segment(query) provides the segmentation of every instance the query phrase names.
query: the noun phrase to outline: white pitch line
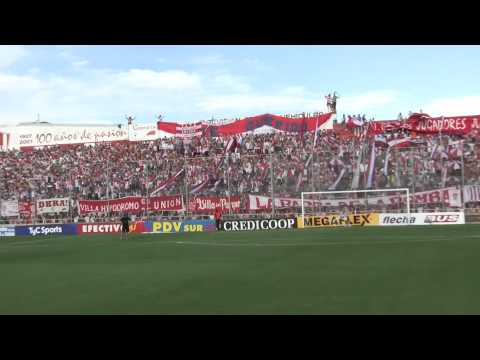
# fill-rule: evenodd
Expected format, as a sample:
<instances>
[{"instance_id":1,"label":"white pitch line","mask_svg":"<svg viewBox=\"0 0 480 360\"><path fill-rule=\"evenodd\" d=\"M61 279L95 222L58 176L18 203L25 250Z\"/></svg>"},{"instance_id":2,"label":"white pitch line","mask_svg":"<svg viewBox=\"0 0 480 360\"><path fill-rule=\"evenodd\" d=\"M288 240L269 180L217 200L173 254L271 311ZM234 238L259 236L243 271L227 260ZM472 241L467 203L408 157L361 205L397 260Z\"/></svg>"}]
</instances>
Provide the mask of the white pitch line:
<instances>
[{"instance_id":1,"label":"white pitch line","mask_svg":"<svg viewBox=\"0 0 480 360\"><path fill-rule=\"evenodd\" d=\"M185 241L181 244L201 245L208 246L221 246L242 247L240 246L249 247L282 247L295 246L319 246L342 245L362 245L385 244L400 244L404 243L425 242L453 241L459 241L458 239L444 238L439 238L437 239L413 240L397 240L373 241L367 242L359 240L358 242L327 242L305 243L292 243L276 244L254 243L243 244L223 243L195 242Z\"/></svg>"}]
</instances>

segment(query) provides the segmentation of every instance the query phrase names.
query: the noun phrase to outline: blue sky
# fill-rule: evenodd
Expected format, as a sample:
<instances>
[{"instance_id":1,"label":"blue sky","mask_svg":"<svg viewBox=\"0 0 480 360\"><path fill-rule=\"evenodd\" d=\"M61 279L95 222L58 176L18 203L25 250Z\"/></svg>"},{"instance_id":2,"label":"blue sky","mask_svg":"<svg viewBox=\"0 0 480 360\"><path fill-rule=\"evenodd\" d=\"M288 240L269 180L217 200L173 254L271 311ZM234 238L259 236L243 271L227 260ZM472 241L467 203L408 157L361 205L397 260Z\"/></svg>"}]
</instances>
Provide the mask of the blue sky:
<instances>
[{"instance_id":1,"label":"blue sky","mask_svg":"<svg viewBox=\"0 0 480 360\"><path fill-rule=\"evenodd\" d=\"M194 121L215 118L241 117L265 113L280 114L302 112L326 111L324 95L335 90L340 94L337 107L339 114L360 113L376 119L393 119L400 113L422 110L433 116L480 114L480 46L256 46L0 46L0 125L35 120L38 112L42 120L58 123L123 123L125 115L134 115L139 123L154 123L157 114L162 114L167 121Z\"/></svg>"}]
</instances>

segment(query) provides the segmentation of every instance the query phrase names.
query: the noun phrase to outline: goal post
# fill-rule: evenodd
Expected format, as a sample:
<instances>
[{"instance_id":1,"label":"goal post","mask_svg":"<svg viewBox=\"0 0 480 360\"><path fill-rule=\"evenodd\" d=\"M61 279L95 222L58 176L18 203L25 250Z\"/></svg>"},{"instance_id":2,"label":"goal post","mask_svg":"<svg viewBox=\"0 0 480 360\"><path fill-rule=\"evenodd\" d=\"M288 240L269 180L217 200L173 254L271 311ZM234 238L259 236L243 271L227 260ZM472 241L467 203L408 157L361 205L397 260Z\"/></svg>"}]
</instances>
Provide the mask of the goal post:
<instances>
[{"instance_id":1,"label":"goal post","mask_svg":"<svg viewBox=\"0 0 480 360\"><path fill-rule=\"evenodd\" d=\"M337 214L343 211L349 213L380 212L403 213L410 215L410 192L408 188L397 188L393 189L356 190L303 192L301 194L301 215L303 220L306 215L333 214Z\"/></svg>"}]
</instances>

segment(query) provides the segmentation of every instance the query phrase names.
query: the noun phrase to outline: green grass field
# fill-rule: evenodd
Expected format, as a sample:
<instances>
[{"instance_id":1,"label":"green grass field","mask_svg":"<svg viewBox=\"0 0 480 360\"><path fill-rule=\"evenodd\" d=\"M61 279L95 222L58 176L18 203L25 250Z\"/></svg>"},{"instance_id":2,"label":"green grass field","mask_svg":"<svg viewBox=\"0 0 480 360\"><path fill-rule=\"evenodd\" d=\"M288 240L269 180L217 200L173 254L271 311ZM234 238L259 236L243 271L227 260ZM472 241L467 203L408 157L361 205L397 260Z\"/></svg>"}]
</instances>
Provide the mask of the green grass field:
<instances>
[{"instance_id":1,"label":"green grass field","mask_svg":"<svg viewBox=\"0 0 480 360\"><path fill-rule=\"evenodd\" d=\"M103 235L0 238L0 314L480 314L480 225L338 228L258 232L157 234L132 235L127 241L120 240L119 236Z\"/></svg>"}]
</instances>

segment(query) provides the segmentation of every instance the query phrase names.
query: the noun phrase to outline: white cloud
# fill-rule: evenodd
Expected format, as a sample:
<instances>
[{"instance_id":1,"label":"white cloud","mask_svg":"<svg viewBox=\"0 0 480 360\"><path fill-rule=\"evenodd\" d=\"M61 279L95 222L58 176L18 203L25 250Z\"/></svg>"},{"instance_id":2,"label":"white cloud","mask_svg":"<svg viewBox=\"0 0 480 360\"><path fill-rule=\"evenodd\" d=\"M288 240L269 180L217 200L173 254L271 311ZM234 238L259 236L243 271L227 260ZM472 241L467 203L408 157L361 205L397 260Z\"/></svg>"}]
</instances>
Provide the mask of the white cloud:
<instances>
[{"instance_id":1,"label":"white cloud","mask_svg":"<svg viewBox=\"0 0 480 360\"><path fill-rule=\"evenodd\" d=\"M82 69L88 65L89 61L76 55L75 56L74 50L78 49L80 47L78 46L68 46L63 45L65 46L57 46L55 47L59 50L58 55L59 56L65 60L76 70Z\"/></svg>"},{"instance_id":2,"label":"white cloud","mask_svg":"<svg viewBox=\"0 0 480 360\"><path fill-rule=\"evenodd\" d=\"M364 112L369 110L373 110L377 107L383 106L392 103L396 100L396 94L394 91L387 90L383 91L376 91L368 92L363 94L355 95L350 95L343 97L339 97L338 103L341 103L342 111L346 113L351 113Z\"/></svg>"},{"instance_id":3,"label":"white cloud","mask_svg":"<svg viewBox=\"0 0 480 360\"><path fill-rule=\"evenodd\" d=\"M263 113L267 112L280 113L311 111L325 111L325 105L322 97L314 98L310 98L298 95L294 96L280 93L272 95L250 94L221 95L215 96L209 96L199 102L198 105L200 109L209 112L226 111L239 114L249 112L258 112Z\"/></svg>"},{"instance_id":4,"label":"white cloud","mask_svg":"<svg viewBox=\"0 0 480 360\"><path fill-rule=\"evenodd\" d=\"M166 113L170 111L178 112L183 110L190 100L185 100L194 96L197 92L201 91L201 75L177 70L159 72L142 69L134 69L123 72L114 72L110 70L91 69L87 67L82 73L81 77L74 75L67 76L61 75L49 75L33 72L25 72L29 75L11 75L0 72L0 124L13 124L23 121L33 121L39 112L46 121L66 123L93 121L103 122L122 121L124 113L132 113L139 114L142 121L154 121L154 114L159 112Z\"/></svg>"},{"instance_id":5,"label":"white cloud","mask_svg":"<svg viewBox=\"0 0 480 360\"><path fill-rule=\"evenodd\" d=\"M28 54L27 49L23 46L5 46L1 45L0 48L0 69L9 67Z\"/></svg>"},{"instance_id":6,"label":"white cloud","mask_svg":"<svg viewBox=\"0 0 480 360\"><path fill-rule=\"evenodd\" d=\"M424 105L421 109L425 112L434 117L439 116L471 115L475 115L480 114L480 96L476 95L471 95L473 96L469 96L446 98L442 98L436 99Z\"/></svg>"},{"instance_id":7,"label":"white cloud","mask_svg":"<svg viewBox=\"0 0 480 360\"><path fill-rule=\"evenodd\" d=\"M200 85L200 79L198 75L178 70L173 70L158 72L146 69L132 69L125 73L121 73L116 77L119 82L127 86L131 86L137 88L155 89L174 90L180 90L196 88Z\"/></svg>"},{"instance_id":8,"label":"white cloud","mask_svg":"<svg viewBox=\"0 0 480 360\"><path fill-rule=\"evenodd\" d=\"M230 63L228 62L231 62L223 57L225 56L216 54L217 55L209 55L193 57L190 62L199 65L216 65Z\"/></svg>"},{"instance_id":9,"label":"white cloud","mask_svg":"<svg viewBox=\"0 0 480 360\"><path fill-rule=\"evenodd\" d=\"M259 71L263 71L263 72L272 70L272 68L256 58L247 58L243 60L243 62L244 64L253 69Z\"/></svg>"},{"instance_id":10,"label":"white cloud","mask_svg":"<svg viewBox=\"0 0 480 360\"><path fill-rule=\"evenodd\" d=\"M226 73L214 76L213 75L213 79L209 82L212 86L218 90L238 92L242 93L247 92L251 90L251 86L250 85L245 77L238 76Z\"/></svg>"},{"instance_id":11,"label":"white cloud","mask_svg":"<svg viewBox=\"0 0 480 360\"><path fill-rule=\"evenodd\" d=\"M16 75L4 74L0 73L0 92L12 93L28 91L34 91L40 89L42 85L41 81L31 76L20 76Z\"/></svg>"},{"instance_id":12,"label":"white cloud","mask_svg":"<svg viewBox=\"0 0 480 360\"><path fill-rule=\"evenodd\" d=\"M303 112L326 111L326 101L323 93L314 93L307 91L303 86L291 86L275 92L271 95L255 94L256 93L209 96L199 102L198 106L203 110L211 112L218 111L235 111L240 112L244 111L275 112L285 113L292 112ZM337 101L341 102L342 111L354 113L361 112L391 103L396 99L395 93L391 91L375 91L362 94L345 96Z\"/></svg>"},{"instance_id":13,"label":"white cloud","mask_svg":"<svg viewBox=\"0 0 480 360\"><path fill-rule=\"evenodd\" d=\"M80 61L76 61L72 62L73 67L76 68L80 68L84 67L89 64L89 61L87 60L78 60Z\"/></svg>"}]
</instances>

